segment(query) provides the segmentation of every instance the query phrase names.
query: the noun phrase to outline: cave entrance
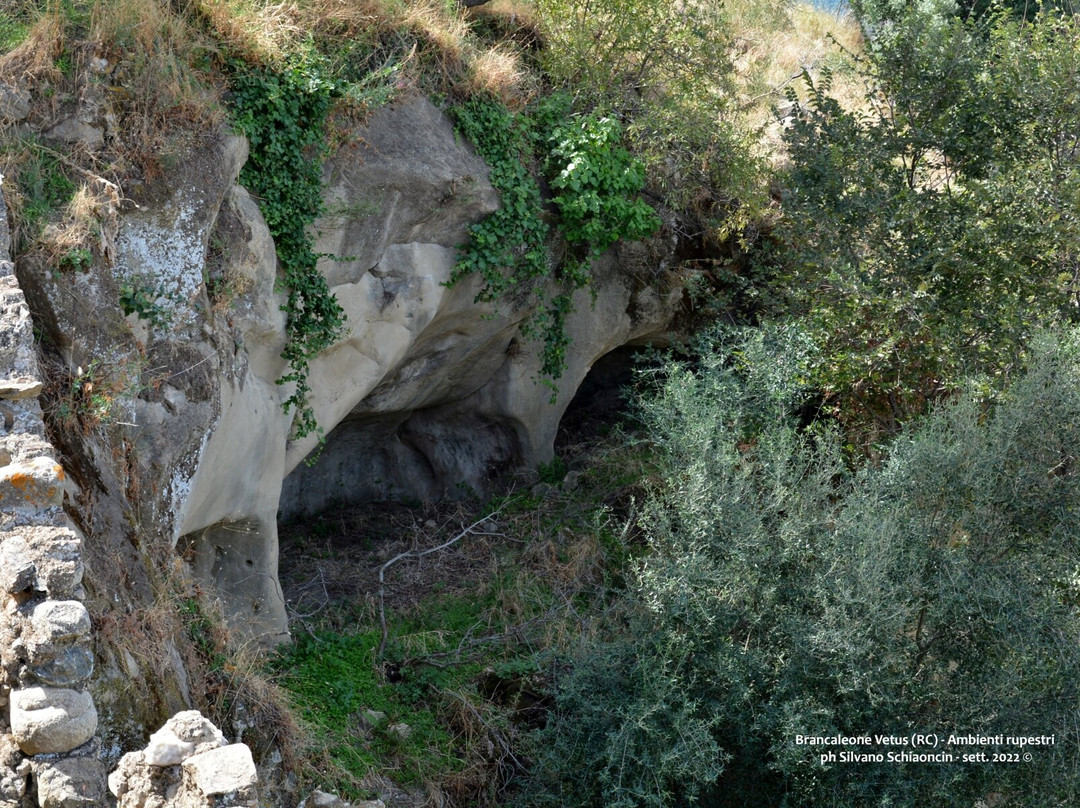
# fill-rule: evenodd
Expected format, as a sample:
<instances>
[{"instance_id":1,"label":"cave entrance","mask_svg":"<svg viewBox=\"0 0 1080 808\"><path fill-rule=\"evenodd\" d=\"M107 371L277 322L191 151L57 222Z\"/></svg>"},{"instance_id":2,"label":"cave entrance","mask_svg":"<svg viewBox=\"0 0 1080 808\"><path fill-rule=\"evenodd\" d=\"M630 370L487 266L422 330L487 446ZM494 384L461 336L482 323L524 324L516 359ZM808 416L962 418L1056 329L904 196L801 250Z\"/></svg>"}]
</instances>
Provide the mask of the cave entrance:
<instances>
[{"instance_id":1,"label":"cave entrance","mask_svg":"<svg viewBox=\"0 0 1080 808\"><path fill-rule=\"evenodd\" d=\"M622 346L611 351L596 361L582 382L560 421L554 447L556 457L573 457L608 436L617 425L630 424L628 395L636 382L635 369L649 350L640 346Z\"/></svg>"}]
</instances>

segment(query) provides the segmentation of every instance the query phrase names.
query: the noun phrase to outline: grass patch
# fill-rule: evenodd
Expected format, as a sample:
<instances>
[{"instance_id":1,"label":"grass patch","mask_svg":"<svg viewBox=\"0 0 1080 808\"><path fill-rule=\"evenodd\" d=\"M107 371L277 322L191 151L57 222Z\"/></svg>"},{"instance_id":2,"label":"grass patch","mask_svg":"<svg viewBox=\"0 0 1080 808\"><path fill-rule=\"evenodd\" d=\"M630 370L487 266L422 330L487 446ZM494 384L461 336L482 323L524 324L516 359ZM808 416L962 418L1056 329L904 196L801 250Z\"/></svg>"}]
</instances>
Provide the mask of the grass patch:
<instances>
[{"instance_id":1,"label":"grass patch","mask_svg":"<svg viewBox=\"0 0 1080 808\"><path fill-rule=\"evenodd\" d=\"M375 776L388 776L401 786L429 791L473 791L487 778L483 758L489 745L477 741L498 726L510 733L509 724L496 702L497 681L536 670L536 665L511 642L491 643L485 635L507 628L493 623L495 596L491 593L480 600L456 595L434 595L393 620L392 642L383 659L376 658L381 632L369 617L357 626L355 609L334 608L311 633L298 634L295 643L271 660L270 669L309 732L312 778L351 799L371 796Z\"/></svg>"},{"instance_id":2,"label":"grass patch","mask_svg":"<svg viewBox=\"0 0 1080 808\"><path fill-rule=\"evenodd\" d=\"M369 796L363 780L373 773L391 774L400 783L410 786L461 768L461 761L455 756L454 739L446 729L438 725L436 716L424 698L424 682L390 683L376 666L374 656L380 635L378 629L346 634L325 630L298 637L293 646L271 662L282 686L309 729L313 745L330 765L320 769L331 776L330 786L350 799Z\"/></svg>"},{"instance_id":3,"label":"grass patch","mask_svg":"<svg viewBox=\"0 0 1080 808\"><path fill-rule=\"evenodd\" d=\"M547 464L540 480L487 503L440 508L375 505L283 528L282 553L286 600L304 614L292 624L296 643L272 661L272 674L309 730L310 784L334 789L348 798L364 798L378 790L378 775L427 794L432 804L489 806L513 804L515 790L525 778L524 737L545 720L550 690L561 659L611 611L633 559L640 551L632 524L641 479L650 472L649 452L633 445ZM376 656L381 634L374 601L379 566L403 550L436 547L484 514L493 515L482 530L423 560L406 559L390 568L386 580L388 640L382 659ZM402 722L411 728L408 738L398 737L389 727ZM364 712L384 713L386 718L372 727Z\"/></svg>"},{"instance_id":4,"label":"grass patch","mask_svg":"<svg viewBox=\"0 0 1080 808\"><path fill-rule=\"evenodd\" d=\"M0 11L0 54L14 49L24 41L30 32L30 24L24 19L9 11Z\"/></svg>"}]
</instances>

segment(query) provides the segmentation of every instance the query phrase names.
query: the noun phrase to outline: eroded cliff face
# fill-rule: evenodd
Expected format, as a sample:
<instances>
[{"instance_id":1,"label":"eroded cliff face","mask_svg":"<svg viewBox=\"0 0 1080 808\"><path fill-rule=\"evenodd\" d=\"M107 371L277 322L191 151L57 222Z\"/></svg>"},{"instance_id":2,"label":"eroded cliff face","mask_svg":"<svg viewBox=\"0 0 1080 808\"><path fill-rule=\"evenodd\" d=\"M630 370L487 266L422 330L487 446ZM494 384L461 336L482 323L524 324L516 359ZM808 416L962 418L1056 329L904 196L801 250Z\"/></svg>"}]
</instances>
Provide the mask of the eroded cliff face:
<instances>
[{"instance_id":1,"label":"eroded cliff face","mask_svg":"<svg viewBox=\"0 0 1080 808\"><path fill-rule=\"evenodd\" d=\"M65 508L86 535L86 589L100 664L94 687L112 720L105 732L117 749L192 701L183 655L155 621L155 605L183 586L220 598L234 628L263 643L285 638L288 621L278 582L277 519L318 511L336 502L399 497L430 499L487 489L504 472L550 460L560 417L595 360L621 345L662 340L678 300L678 285L663 275L674 246L663 240L620 247L595 266L593 288L577 293L567 327L572 340L556 397L538 382L539 351L520 334L535 297L478 305L474 280L447 285L467 227L499 205L484 162L456 136L447 117L424 98L415 97L381 109L325 166L327 214L318 224L318 251L344 257L321 266L348 317L342 338L310 364L311 404L326 437L316 462L308 464L319 437L290 441L292 415L281 408L291 389L276 382L287 369L281 355L286 336L274 246L255 200L236 182L247 148L238 136L211 132L184 146L164 179L113 197L102 259L87 269L59 271L31 252L17 268L46 357L44 407L67 474ZM152 659L131 638L158 633Z\"/></svg>"}]
</instances>

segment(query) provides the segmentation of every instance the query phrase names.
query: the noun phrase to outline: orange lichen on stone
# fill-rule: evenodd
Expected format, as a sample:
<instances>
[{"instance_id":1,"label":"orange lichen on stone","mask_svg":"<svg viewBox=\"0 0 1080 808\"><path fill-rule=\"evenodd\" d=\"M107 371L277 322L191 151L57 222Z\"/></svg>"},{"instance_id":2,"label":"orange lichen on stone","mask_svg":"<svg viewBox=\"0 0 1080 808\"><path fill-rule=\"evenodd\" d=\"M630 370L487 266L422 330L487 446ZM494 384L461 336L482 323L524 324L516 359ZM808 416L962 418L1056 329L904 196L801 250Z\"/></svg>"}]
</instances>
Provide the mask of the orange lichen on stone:
<instances>
[{"instance_id":1,"label":"orange lichen on stone","mask_svg":"<svg viewBox=\"0 0 1080 808\"><path fill-rule=\"evenodd\" d=\"M57 484L64 480L64 472L59 464L48 458L36 458L26 463L0 470L0 502L6 501L11 506L20 507L29 504L44 507L58 504L62 497L63 487Z\"/></svg>"}]
</instances>

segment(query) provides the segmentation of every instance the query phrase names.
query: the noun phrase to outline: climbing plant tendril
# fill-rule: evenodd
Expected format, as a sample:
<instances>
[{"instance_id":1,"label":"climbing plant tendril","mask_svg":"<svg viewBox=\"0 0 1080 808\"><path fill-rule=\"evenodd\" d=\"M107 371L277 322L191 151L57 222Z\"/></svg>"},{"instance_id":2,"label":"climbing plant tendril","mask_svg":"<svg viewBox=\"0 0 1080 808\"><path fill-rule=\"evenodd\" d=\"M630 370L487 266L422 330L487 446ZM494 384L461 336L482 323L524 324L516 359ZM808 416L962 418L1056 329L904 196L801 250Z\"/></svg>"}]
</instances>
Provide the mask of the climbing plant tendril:
<instances>
[{"instance_id":1,"label":"climbing plant tendril","mask_svg":"<svg viewBox=\"0 0 1080 808\"><path fill-rule=\"evenodd\" d=\"M324 125L336 90L333 83L324 79L316 67L299 63L280 70L244 67L236 70L232 78L234 126L250 140L250 155L240 175L240 182L258 198L260 207L274 241L282 274L280 285L289 294L283 309L286 313L288 342L282 356L289 362L289 370L278 380L279 384L295 383L295 389L283 405L286 411L295 408L294 437L299 438L320 431L308 400L310 389L307 380L310 360L341 336L345 314L316 265L319 258L309 227L322 211L320 158L324 153Z\"/></svg>"}]
</instances>

